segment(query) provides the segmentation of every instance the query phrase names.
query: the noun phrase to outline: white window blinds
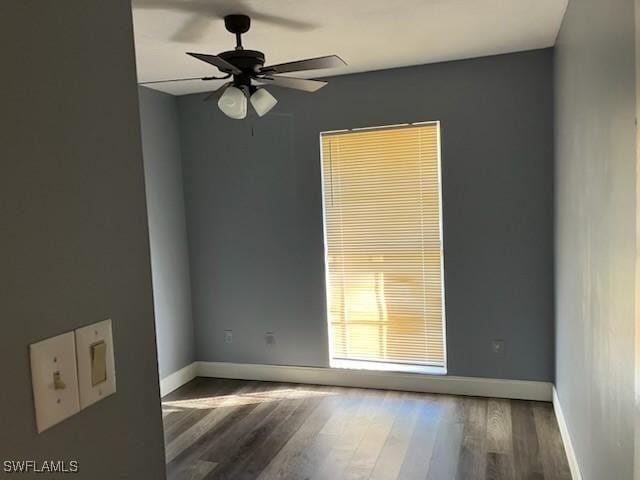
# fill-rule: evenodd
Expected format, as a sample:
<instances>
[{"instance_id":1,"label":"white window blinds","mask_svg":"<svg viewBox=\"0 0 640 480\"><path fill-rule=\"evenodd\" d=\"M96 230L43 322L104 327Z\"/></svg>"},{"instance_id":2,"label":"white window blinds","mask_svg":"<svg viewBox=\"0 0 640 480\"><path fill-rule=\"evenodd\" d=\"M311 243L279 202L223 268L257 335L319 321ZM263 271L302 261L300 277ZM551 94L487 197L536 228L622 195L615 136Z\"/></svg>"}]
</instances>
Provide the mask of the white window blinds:
<instances>
[{"instance_id":1,"label":"white window blinds","mask_svg":"<svg viewBox=\"0 0 640 480\"><path fill-rule=\"evenodd\" d=\"M329 327L332 360L352 360L419 365L445 366L443 300L443 265L439 149L439 123L424 124L321 134Z\"/></svg>"}]
</instances>

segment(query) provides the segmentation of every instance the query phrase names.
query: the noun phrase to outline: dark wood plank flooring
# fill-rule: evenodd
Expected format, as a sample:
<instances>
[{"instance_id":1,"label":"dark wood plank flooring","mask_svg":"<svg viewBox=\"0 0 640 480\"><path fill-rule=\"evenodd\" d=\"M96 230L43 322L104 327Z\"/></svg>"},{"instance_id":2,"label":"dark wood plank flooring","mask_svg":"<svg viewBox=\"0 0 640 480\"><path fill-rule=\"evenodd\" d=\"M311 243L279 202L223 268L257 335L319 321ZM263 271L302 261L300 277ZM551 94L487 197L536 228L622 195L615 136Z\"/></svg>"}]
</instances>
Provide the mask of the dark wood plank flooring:
<instances>
[{"instance_id":1,"label":"dark wood plank flooring","mask_svg":"<svg viewBox=\"0 0 640 480\"><path fill-rule=\"evenodd\" d=\"M198 378L162 399L168 480L328 479L429 480L570 480L570 473L552 406L548 403L389 391L205 378Z\"/></svg>"}]
</instances>

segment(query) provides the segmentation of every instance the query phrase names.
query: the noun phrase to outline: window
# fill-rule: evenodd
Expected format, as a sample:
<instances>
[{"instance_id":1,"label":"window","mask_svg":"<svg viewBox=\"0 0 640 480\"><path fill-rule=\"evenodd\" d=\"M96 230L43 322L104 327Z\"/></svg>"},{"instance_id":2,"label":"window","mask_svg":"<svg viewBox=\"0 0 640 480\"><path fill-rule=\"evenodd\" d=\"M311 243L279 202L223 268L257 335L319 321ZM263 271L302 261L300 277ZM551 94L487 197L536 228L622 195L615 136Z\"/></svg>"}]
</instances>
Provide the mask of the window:
<instances>
[{"instance_id":1,"label":"window","mask_svg":"<svg viewBox=\"0 0 640 480\"><path fill-rule=\"evenodd\" d=\"M339 367L443 373L446 363L444 320L443 263L441 210L439 123L430 123L322 133L321 142L327 281L327 295L331 366Z\"/></svg>"}]
</instances>

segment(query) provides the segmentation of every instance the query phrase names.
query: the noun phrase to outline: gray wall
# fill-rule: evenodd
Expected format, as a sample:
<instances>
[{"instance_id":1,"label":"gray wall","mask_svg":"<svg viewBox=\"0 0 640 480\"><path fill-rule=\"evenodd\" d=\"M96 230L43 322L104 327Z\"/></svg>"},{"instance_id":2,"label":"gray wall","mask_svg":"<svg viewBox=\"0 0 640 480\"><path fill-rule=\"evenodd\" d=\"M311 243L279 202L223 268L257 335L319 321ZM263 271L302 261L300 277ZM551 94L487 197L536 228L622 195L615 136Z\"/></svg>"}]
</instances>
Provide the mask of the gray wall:
<instances>
[{"instance_id":1,"label":"gray wall","mask_svg":"<svg viewBox=\"0 0 640 480\"><path fill-rule=\"evenodd\" d=\"M4 385L0 399L0 451L3 459L78 459L81 473L73 477L94 480L135 478L160 479L165 477L162 428L159 396L148 236L130 5L129 1L71 0L64 2L36 0L3 0L0 4L0 49L4 74L0 76L3 99L0 114L0 216L3 225L0 240L0 316L2 322L0 362ZM112 318L118 392L40 435L36 433L28 351L30 343L106 318Z\"/></svg>"},{"instance_id":2,"label":"gray wall","mask_svg":"<svg viewBox=\"0 0 640 480\"><path fill-rule=\"evenodd\" d=\"M160 377L163 378L195 361L194 328L192 314L187 241L182 174L177 101L176 97L141 87L139 91L142 137L149 229L159 369Z\"/></svg>"},{"instance_id":3,"label":"gray wall","mask_svg":"<svg viewBox=\"0 0 640 480\"><path fill-rule=\"evenodd\" d=\"M198 360L321 366L328 365L319 147L320 131L431 120L442 121L443 191L446 301L449 374L551 381L553 372L553 130L552 53L551 49L477 59L336 77L316 94L271 89L280 101L273 114L240 122L225 118L213 103L202 103L202 94L179 97L180 120ZM491 339L506 340L505 356L492 354ZM276 346L266 346L263 337L266 331L276 332ZM234 329L234 343L224 344L223 329Z\"/></svg>"},{"instance_id":4,"label":"gray wall","mask_svg":"<svg viewBox=\"0 0 640 480\"><path fill-rule=\"evenodd\" d=\"M556 242L557 267L556 386L580 466L585 480L631 479L633 474L634 319L635 205L635 125L634 0L571 0L559 37L556 50L556 125L557 199Z\"/></svg>"}]
</instances>

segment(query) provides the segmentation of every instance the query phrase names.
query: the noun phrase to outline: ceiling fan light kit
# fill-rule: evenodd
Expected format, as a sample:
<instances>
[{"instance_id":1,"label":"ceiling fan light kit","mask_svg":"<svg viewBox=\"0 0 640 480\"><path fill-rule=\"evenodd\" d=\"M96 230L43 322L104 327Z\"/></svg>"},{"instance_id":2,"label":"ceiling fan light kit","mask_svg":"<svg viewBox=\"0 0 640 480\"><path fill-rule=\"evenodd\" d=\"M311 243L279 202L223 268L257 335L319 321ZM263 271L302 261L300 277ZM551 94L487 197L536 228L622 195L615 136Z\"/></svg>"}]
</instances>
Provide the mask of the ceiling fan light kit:
<instances>
[{"instance_id":1,"label":"ceiling fan light kit","mask_svg":"<svg viewBox=\"0 0 640 480\"><path fill-rule=\"evenodd\" d=\"M347 65L339 56L333 55L265 66L265 55L260 51L244 49L241 36L249 30L251 22L247 15L226 15L224 19L226 29L235 35L236 41L235 49L215 55L187 52L191 56L218 68L225 75L221 77L210 76L200 79L205 80L233 78L210 95L205 100L218 99L218 106L224 114L233 119L244 119L247 114L247 98L260 118L276 106L277 100L269 92L253 83L272 85L277 87L290 88L308 92L314 92L325 86L327 82L279 75L285 73L340 67ZM143 82L141 84L160 83L168 81ZM180 81L193 79L180 79L171 81Z\"/></svg>"},{"instance_id":2,"label":"ceiling fan light kit","mask_svg":"<svg viewBox=\"0 0 640 480\"><path fill-rule=\"evenodd\" d=\"M233 86L228 86L218 101L218 106L222 112L230 118L235 119L244 119L247 114L247 101L243 91Z\"/></svg>"},{"instance_id":3,"label":"ceiling fan light kit","mask_svg":"<svg viewBox=\"0 0 640 480\"><path fill-rule=\"evenodd\" d=\"M250 101L253 107L257 114L261 117L270 111L277 103L277 99L272 95L264 88L260 88L255 91L250 97Z\"/></svg>"}]
</instances>

